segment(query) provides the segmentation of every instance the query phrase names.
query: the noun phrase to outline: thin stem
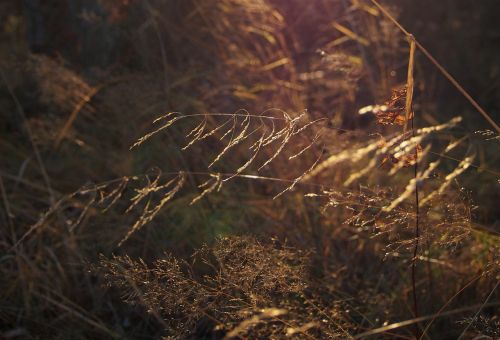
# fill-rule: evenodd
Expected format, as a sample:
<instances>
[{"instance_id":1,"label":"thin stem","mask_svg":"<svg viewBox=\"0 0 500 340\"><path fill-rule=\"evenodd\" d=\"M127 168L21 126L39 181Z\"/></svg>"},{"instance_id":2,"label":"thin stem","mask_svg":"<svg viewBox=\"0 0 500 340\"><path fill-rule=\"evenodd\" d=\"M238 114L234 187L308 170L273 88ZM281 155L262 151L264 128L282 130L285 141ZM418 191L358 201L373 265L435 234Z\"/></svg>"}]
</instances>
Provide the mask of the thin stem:
<instances>
[{"instance_id":1,"label":"thin stem","mask_svg":"<svg viewBox=\"0 0 500 340\"><path fill-rule=\"evenodd\" d=\"M480 306L478 310L474 316L471 320L471 321L463 331L459 337L458 340L463 339L463 338L466 334L467 331L470 327L477 319L482 310L488 302L492 296L495 291L498 287L500 283L498 280L495 286L487 297L483 304Z\"/></svg>"},{"instance_id":2,"label":"thin stem","mask_svg":"<svg viewBox=\"0 0 500 340\"><path fill-rule=\"evenodd\" d=\"M419 224L419 192L418 169L418 149L416 146L415 149L414 180L415 182L415 244L413 254L411 272L414 317L419 318L417 299L416 276L416 267L419 244L420 231ZM413 97L414 81L413 72L414 74L415 46L415 40L412 35L408 35L408 39L410 46L407 79L406 93L405 112L406 113L404 129L404 134L406 134L408 122L411 119L411 131L412 137L415 137L415 131L414 126L415 114L411 117ZM420 331L418 323L415 326L415 335L418 339Z\"/></svg>"},{"instance_id":3,"label":"thin stem","mask_svg":"<svg viewBox=\"0 0 500 340\"><path fill-rule=\"evenodd\" d=\"M55 203L54 193L52 189L51 182L49 177L40 152L38 147L34 139L32 130L29 122L26 116L23 108L20 102L15 94L13 89L7 79L2 69L0 67L0 74L6 87L14 102L19 115L22 119L25 124L25 127L37 161L39 165L41 174L46 185L50 200L51 204Z\"/></svg>"},{"instance_id":4,"label":"thin stem","mask_svg":"<svg viewBox=\"0 0 500 340\"><path fill-rule=\"evenodd\" d=\"M446 314L444 311L447 306L451 304L452 301L461 293L467 288L475 282L490 272L488 271L481 273L472 279L467 283L450 298L438 311L430 320L423 331L421 336L420 336L419 340L422 340L424 336L430 328L433 323L435 319Z\"/></svg>"},{"instance_id":5,"label":"thin stem","mask_svg":"<svg viewBox=\"0 0 500 340\"><path fill-rule=\"evenodd\" d=\"M413 37L411 33L406 30L377 0L370 0L393 24L397 26L399 30L403 33L409 38L413 38L418 49L428 58L431 62L452 84L472 105L495 129L500 134L500 127L491 117L477 102L458 82L433 56L428 50L415 39Z\"/></svg>"},{"instance_id":6,"label":"thin stem","mask_svg":"<svg viewBox=\"0 0 500 340\"><path fill-rule=\"evenodd\" d=\"M414 315L417 319L419 314L418 311L417 297L416 286L416 267L417 257L419 246L420 231L419 224L419 195L418 172L418 152L416 148L415 151L417 153L414 167L415 189L415 215L415 243L412 262L412 283L413 301ZM416 336L418 339L420 330L417 323L416 330ZM413 120L412 122L412 131L413 129Z\"/></svg>"}]
</instances>

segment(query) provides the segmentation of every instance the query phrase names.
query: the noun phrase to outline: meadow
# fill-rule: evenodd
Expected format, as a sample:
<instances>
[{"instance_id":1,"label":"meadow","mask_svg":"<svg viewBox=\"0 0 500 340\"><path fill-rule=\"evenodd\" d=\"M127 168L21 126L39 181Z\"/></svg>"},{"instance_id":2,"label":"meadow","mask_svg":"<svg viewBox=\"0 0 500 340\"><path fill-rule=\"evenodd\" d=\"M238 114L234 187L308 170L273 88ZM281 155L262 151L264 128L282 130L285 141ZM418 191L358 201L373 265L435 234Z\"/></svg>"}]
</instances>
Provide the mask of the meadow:
<instances>
[{"instance_id":1,"label":"meadow","mask_svg":"<svg viewBox=\"0 0 500 340\"><path fill-rule=\"evenodd\" d=\"M488 0L399 1L363 0L100 0L86 1L53 0L47 1L4 1L0 5L0 339L498 339L500 335L500 152L500 82L498 4Z\"/></svg>"}]
</instances>

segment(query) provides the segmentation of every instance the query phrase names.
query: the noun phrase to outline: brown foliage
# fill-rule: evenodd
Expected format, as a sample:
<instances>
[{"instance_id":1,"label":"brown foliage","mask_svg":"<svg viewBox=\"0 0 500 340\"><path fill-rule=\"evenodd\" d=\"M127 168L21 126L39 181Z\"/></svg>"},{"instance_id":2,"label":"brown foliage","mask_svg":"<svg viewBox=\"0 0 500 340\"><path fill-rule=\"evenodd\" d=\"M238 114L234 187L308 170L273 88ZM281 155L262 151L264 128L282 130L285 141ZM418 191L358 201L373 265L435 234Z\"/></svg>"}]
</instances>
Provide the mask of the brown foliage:
<instances>
[{"instance_id":1,"label":"brown foliage","mask_svg":"<svg viewBox=\"0 0 500 340\"><path fill-rule=\"evenodd\" d=\"M337 304L324 296L319 302L311 296L312 282L308 273L308 256L298 250L277 244L264 245L249 237L231 237L217 240L213 247L205 246L193 255L192 264L181 262L167 254L148 267L142 260L136 261L127 256L120 256L109 259L103 258L94 270L102 276L106 285L119 288L123 297L127 302L142 305L164 325L164 336L175 337L222 337L227 333L231 338L236 335L254 338L278 338L294 334L301 338L346 336L346 329L351 327ZM324 317L330 319L326 325L323 321Z\"/></svg>"}]
</instances>

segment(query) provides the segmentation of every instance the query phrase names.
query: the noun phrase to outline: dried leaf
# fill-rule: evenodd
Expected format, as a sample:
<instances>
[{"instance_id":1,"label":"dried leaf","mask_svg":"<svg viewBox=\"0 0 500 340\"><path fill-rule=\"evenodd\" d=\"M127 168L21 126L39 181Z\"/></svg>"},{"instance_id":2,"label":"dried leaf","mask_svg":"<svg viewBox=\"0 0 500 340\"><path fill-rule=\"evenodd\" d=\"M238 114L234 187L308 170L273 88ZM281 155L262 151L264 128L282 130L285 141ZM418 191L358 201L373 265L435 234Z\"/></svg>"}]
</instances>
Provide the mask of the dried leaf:
<instances>
[{"instance_id":1,"label":"dried leaf","mask_svg":"<svg viewBox=\"0 0 500 340\"><path fill-rule=\"evenodd\" d=\"M389 100L385 102L385 104L381 106L377 106L378 108L382 108L384 109L373 110L373 112L376 117L379 124L386 125L404 125L406 120L406 115L405 108L406 102L407 88L408 87L404 86L399 88L394 89ZM413 118L414 114L415 113L411 112L409 118L409 120Z\"/></svg>"}]
</instances>

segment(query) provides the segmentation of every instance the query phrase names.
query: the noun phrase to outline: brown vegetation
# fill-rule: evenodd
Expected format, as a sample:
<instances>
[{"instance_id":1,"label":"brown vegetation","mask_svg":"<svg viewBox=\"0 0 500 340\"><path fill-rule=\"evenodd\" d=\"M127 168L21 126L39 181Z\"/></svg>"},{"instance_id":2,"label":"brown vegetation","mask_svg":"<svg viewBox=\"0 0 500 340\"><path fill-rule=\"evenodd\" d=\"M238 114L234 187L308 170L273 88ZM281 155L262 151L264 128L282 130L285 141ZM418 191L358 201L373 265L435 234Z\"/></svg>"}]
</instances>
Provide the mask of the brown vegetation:
<instances>
[{"instance_id":1,"label":"brown vegetation","mask_svg":"<svg viewBox=\"0 0 500 340\"><path fill-rule=\"evenodd\" d=\"M0 337L11 339L178 338L233 339L242 338L421 338L495 338L499 336L499 211L498 128L495 117L479 104L398 20L398 8L372 1L233 0L103 1L57 8L80 24L54 19L52 9L21 13L19 5L3 3L1 35L0 138ZM441 74L474 111L438 112L436 103L429 100L434 74ZM55 21L34 44L20 37ZM68 36L51 39L56 27L64 27ZM54 6L67 2L50 0Z\"/></svg>"}]
</instances>

